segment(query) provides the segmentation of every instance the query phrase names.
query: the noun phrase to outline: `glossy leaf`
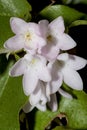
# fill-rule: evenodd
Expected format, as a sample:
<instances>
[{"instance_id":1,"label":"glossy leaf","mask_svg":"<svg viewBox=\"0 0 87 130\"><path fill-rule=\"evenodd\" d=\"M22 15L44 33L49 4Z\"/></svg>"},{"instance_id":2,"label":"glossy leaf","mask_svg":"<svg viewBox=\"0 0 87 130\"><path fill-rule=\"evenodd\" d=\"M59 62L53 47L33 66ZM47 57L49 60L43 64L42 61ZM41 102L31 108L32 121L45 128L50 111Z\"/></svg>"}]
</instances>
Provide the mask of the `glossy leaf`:
<instances>
[{"instance_id":1,"label":"glossy leaf","mask_svg":"<svg viewBox=\"0 0 87 130\"><path fill-rule=\"evenodd\" d=\"M24 94L22 88L22 81L20 77L18 78L13 78L9 77L8 73L10 68L11 67L13 63L8 63L7 69L4 70L3 73L0 74L0 130L18 130L20 129L19 122L19 112L22 107L26 101L27 99L27 98Z\"/></svg>"},{"instance_id":2,"label":"glossy leaf","mask_svg":"<svg viewBox=\"0 0 87 130\"><path fill-rule=\"evenodd\" d=\"M65 128L67 127L58 126L55 128L51 130L73 130L73 129ZM74 130L75 130L76 129L74 129Z\"/></svg>"},{"instance_id":3,"label":"glossy leaf","mask_svg":"<svg viewBox=\"0 0 87 130\"><path fill-rule=\"evenodd\" d=\"M44 130L49 124L49 122L50 124L52 120L57 116L59 112L58 111L54 112L53 112L49 110L47 110L44 112L34 109L30 114L29 112L29 118L30 130Z\"/></svg>"},{"instance_id":4,"label":"glossy leaf","mask_svg":"<svg viewBox=\"0 0 87 130\"><path fill-rule=\"evenodd\" d=\"M73 21L78 20L82 18L83 18L87 17L86 14L80 12L74 9L64 5L52 5L54 6L49 6L43 9L40 13L40 14L42 17L47 19L51 21L59 16L63 16L64 20L67 25L71 24Z\"/></svg>"},{"instance_id":5,"label":"glossy leaf","mask_svg":"<svg viewBox=\"0 0 87 130\"><path fill-rule=\"evenodd\" d=\"M64 4L87 4L87 0L62 0Z\"/></svg>"},{"instance_id":6,"label":"glossy leaf","mask_svg":"<svg viewBox=\"0 0 87 130\"><path fill-rule=\"evenodd\" d=\"M80 130L85 129L87 129L87 104L86 100L87 98L87 94L85 92L81 91L73 91L74 98L72 100L62 97L60 104L60 106L59 110L61 113L65 113L67 117L68 121L67 127L75 129L82 129Z\"/></svg>"},{"instance_id":7,"label":"glossy leaf","mask_svg":"<svg viewBox=\"0 0 87 130\"><path fill-rule=\"evenodd\" d=\"M87 25L87 20L77 20L73 22L72 22L69 27L70 28L76 26L83 25Z\"/></svg>"},{"instance_id":8,"label":"glossy leaf","mask_svg":"<svg viewBox=\"0 0 87 130\"><path fill-rule=\"evenodd\" d=\"M1 27L0 32L0 48L3 48L3 44L9 37L13 36L13 34L11 30L9 21L10 17L6 16L0 16L0 29Z\"/></svg>"},{"instance_id":9,"label":"glossy leaf","mask_svg":"<svg viewBox=\"0 0 87 130\"><path fill-rule=\"evenodd\" d=\"M59 107L57 111L55 112L51 112L53 111L48 110L45 112L37 111L33 110L30 114L29 112L29 124L31 124L30 126L30 130L32 129L33 130L43 129L48 128L48 127L52 120L54 120L54 118L58 117L60 118L59 114L64 114L67 122L65 126L59 127L59 126L52 130L78 130L76 129L80 130L87 129L87 101L86 103L87 94L83 91L76 91L71 89L64 84L63 86L65 90L72 94L73 98L74 99L70 99L60 96L62 97L58 99L59 103ZM61 125L59 121L57 120L58 121L57 124L60 125Z\"/></svg>"},{"instance_id":10,"label":"glossy leaf","mask_svg":"<svg viewBox=\"0 0 87 130\"><path fill-rule=\"evenodd\" d=\"M0 0L0 16L16 16L24 18L29 17L27 18L31 17L29 13L31 11L31 7L29 3L28 4L27 0L20 0L22 1L18 0Z\"/></svg>"},{"instance_id":11,"label":"glossy leaf","mask_svg":"<svg viewBox=\"0 0 87 130\"><path fill-rule=\"evenodd\" d=\"M37 111L36 109L36 111L34 110L30 113L29 114L29 124L31 124L30 126L30 130L33 129L31 130L36 130L40 129L43 130L48 127L52 120L54 120L55 117L58 117L59 114L63 114L63 112L66 116L67 120L67 125L65 126L58 126L52 130L78 130L76 129L80 130L84 130L82 129L86 130L87 128L87 103L85 99L87 98L87 94L85 92L81 91L72 91L72 93L74 96L74 98L73 99L69 99L62 97L60 101L59 102L59 107L58 111L54 112L50 111L51 110L47 110L46 112Z\"/></svg>"}]
</instances>

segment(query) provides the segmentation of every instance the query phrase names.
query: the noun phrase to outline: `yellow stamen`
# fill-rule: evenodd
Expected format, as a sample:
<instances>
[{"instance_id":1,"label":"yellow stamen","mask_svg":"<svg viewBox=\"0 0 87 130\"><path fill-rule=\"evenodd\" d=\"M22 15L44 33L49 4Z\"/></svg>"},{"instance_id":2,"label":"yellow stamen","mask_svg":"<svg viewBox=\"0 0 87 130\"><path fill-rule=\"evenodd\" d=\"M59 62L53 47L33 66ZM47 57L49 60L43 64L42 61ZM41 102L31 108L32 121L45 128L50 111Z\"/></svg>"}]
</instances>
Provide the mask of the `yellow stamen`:
<instances>
[{"instance_id":1,"label":"yellow stamen","mask_svg":"<svg viewBox=\"0 0 87 130\"><path fill-rule=\"evenodd\" d=\"M50 35L48 35L47 38L48 41L51 41L52 40L52 36Z\"/></svg>"},{"instance_id":2,"label":"yellow stamen","mask_svg":"<svg viewBox=\"0 0 87 130\"><path fill-rule=\"evenodd\" d=\"M31 35L28 31L25 35L25 37L26 41L32 40L31 39Z\"/></svg>"}]
</instances>

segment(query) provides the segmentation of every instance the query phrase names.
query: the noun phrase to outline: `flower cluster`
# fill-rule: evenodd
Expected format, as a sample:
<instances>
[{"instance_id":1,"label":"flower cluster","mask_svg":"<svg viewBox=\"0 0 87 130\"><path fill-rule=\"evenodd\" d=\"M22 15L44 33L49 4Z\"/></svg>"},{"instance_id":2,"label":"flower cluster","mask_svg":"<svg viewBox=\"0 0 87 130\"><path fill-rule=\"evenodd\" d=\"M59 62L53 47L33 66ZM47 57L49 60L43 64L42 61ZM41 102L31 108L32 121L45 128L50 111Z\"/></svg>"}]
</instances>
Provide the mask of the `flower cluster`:
<instances>
[{"instance_id":1,"label":"flower cluster","mask_svg":"<svg viewBox=\"0 0 87 130\"><path fill-rule=\"evenodd\" d=\"M56 92L58 92L62 95L69 98L73 97L62 89L61 88L63 82L73 89L80 90L84 89L83 88L83 83L81 78L78 72L76 71L81 69L87 64L87 60L77 56L69 54L65 51L69 50L75 47L76 45L75 41L67 34L63 31L65 31L64 22L63 18L60 16L52 21L50 24L48 20L42 20L37 23L31 22L26 22L20 18L12 17L10 20L11 29L15 35L7 40L4 45L5 48L10 50L11 51L16 51L23 50L25 51L25 55L16 62L13 66L10 71L10 76L18 76L23 75L23 88L25 95L29 96L29 100L28 101L25 105L23 109L26 113L30 111L35 107L45 112L47 104L53 111L57 110L58 104L57 106L57 101Z\"/></svg>"}]
</instances>

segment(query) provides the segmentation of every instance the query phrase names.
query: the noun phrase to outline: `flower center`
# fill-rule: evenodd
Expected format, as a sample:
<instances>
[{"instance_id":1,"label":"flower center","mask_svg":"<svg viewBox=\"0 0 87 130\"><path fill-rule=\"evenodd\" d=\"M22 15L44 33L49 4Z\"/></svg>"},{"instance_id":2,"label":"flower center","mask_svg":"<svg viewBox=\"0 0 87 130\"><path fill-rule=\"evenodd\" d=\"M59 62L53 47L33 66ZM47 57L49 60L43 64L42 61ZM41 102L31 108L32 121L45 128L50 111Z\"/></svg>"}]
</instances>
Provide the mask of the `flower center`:
<instances>
[{"instance_id":1,"label":"flower center","mask_svg":"<svg viewBox=\"0 0 87 130\"><path fill-rule=\"evenodd\" d=\"M47 36L47 41L48 43L52 43L55 44L56 42L56 38L50 34L50 35Z\"/></svg>"},{"instance_id":2,"label":"flower center","mask_svg":"<svg viewBox=\"0 0 87 130\"><path fill-rule=\"evenodd\" d=\"M31 35L28 31L25 35L25 40L27 41L31 40Z\"/></svg>"},{"instance_id":3,"label":"flower center","mask_svg":"<svg viewBox=\"0 0 87 130\"><path fill-rule=\"evenodd\" d=\"M29 66L35 67L38 61L38 59L34 58L33 57L29 64Z\"/></svg>"},{"instance_id":4,"label":"flower center","mask_svg":"<svg viewBox=\"0 0 87 130\"><path fill-rule=\"evenodd\" d=\"M48 35L47 38L48 41L52 41L52 36L50 35Z\"/></svg>"},{"instance_id":5,"label":"flower center","mask_svg":"<svg viewBox=\"0 0 87 130\"><path fill-rule=\"evenodd\" d=\"M33 58L31 62L31 64L35 64L35 63L37 60Z\"/></svg>"}]
</instances>

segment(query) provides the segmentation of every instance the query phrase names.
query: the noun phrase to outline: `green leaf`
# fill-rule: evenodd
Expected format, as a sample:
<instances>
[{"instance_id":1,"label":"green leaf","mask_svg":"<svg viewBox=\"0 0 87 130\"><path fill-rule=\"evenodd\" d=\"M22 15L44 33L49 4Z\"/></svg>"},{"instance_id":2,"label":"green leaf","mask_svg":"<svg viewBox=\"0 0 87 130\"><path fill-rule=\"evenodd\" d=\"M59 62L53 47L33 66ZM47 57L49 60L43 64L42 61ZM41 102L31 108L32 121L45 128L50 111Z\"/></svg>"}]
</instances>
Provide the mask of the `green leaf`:
<instances>
[{"instance_id":1,"label":"green leaf","mask_svg":"<svg viewBox=\"0 0 87 130\"><path fill-rule=\"evenodd\" d=\"M51 130L73 130L73 129L65 128L67 127L58 126L55 128ZM76 129L74 129L74 130L75 130Z\"/></svg>"},{"instance_id":2,"label":"green leaf","mask_svg":"<svg viewBox=\"0 0 87 130\"><path fill-rule=\"evenodd\" d=\"M14 33L12 33L9 20L11 19L9 18L14 16L16 17L20 17L24 19L29 21L31 18L31 13L30 15L31 8L30 4L25 0L20 0L22 1L18 0L0 0L0 47L2 50L4 42L9 38L14 35L12 34Z\"/></svg>"},{"instance_id":3,"label":"green leaf","mask_svg":"<svg viewBox=\"0 0 87 130\"><path fill-rule=\"evenodd\" d=\"M53 112L49 110L45 111L47 112L43 112L36 110L37 111L33 110L30 114L29 112L29 116L28 119L29 117L30 130L44 130L44 129L49 127L51 125L49 125L57 116L58 118L58 115L62 114L66 115L67 120L67 124L66 126L58 126L52 130L78 130L76 129L80 130L84 130L82 129L86 130L87 128L87 105L86 98L87 100L87 95L86 93L82 91L78 91L72 90L72 95L73 93L74 97L73 99L69 99L62 97L61 96L61 100L59 102L59 107L58 111L54 112ZM57 124L59 125L59 123Z\"/></svg>"},{"instance_id":4,"label":"green leaf","mask_svg":"<svg viewBox=\"0 0 87 130\"><path fill-rule=\"evenodd\" d=\"M77 91L73 90L75 91L72 90L72 95L73 93L74 97L73 99L69 99L62 97L61 102L60 100L59 110L61 113L65 113L67 117L68 121L67 127L75 129L79 129L84 130L82 129L87 129L87 103L86 98L87 100L87 94L83 91Z\"/></svg>"},{"instance_id":5,"label":"green leaf","mask_svg":"<svg viewBox=\"0 0 87 130\"><path fill-rule=\"evenodd\" d=\"M84 130L82 129L86 130L87 128L87 104L86 100L87 98L87 94L83 91L76 91L69 88L64 84L63 86L66 91L70 93L72 93L73 97L73 99L69 99L61 96L60 100L58 100L59 102L59 109L55 112L51 112L53 111L48 110L45 112L38 111L34 109L30 114L29 112L29 116L28 119L29 117L30 130L40 130L38 129L44 130L44 129L49 127L51 122L57 117L57 118L59 117L61 119L59 115L62 114L64 114L67 122L67 125L65 126L59 126L62 122L60 124L60 120L55 120L58 126L54 129L52 130L78 130L76 129L80 130Z\"/></svg>"},{"instance_id":6,"label":"green leaf","mask_svg":"<svg viewBox=\"0 0 87 130\"><path fill-rule=\"evenodd\" d=\"M13 36L13 34L11 30L9 21L10 17L6 16L0 16L0 29L1 27L0 32L0 48L2 49L3 48L3 44L6 40L12 36Z\"/></svg>"},{"instance_id":7,"label":"green leaf","mask_svg":"<svg viewBox=\"0 0 87 130\"><path fill-rule=\"evenodd\" d=\"M0 130L18 130L20 129L19 122L19 112L22 107L25 103L27 99L28 98L24 95L22 87L22 81L21 77L13 78L9 77L9 75L8 75L10 67L13 65L13 62L9 62L8 65L3 72L3 73L0 74Z\"/></svg>"},{"instance_id":8,"label":"green leaf","mask_svg":"<svg viewBox=\"0 0 87 130\"><path fill-rule=\"evenodd\" d=\"M73 22L69 25L69 28L76 26L83 25L87 25L87 20L77 20Z\"/></svg>"},{"instance_id":9,"label":"green leaf","mask_svg":"<svg viewBox=\"0 0 87 130\"><path fill-rule=\"evenodd\" d=\"M87 4L87 0L63 0L61 1L65 4Z\"/></svg>"},{"instance_id":10,"label":"green leaf","mask_svg":"<svg viewBox=\"0 0 87 130\"><path fill-rule=\"evenodd\" d=\"M29 118L30 130L45 130L45 129L49 124L57 115L59 112L58 111L54 112L53 112L49 110L47 110L44 112L34 109L30 114L29 112Z\"/></svg>"},{"instance_id":11,"label":"green leaf","mask_svg":"<svg viewBox=\"0 0 87 130\"><path fill-rule=\"evenodd\" d=\"M0 16L15 16L24 18L28 17L29 19L31 16L29 12L31 11L31 7L29 3L28 4L27 0L20 0L22 1L18 0L0 0Z\"/></svg>"},{"instance_id":12,"label":"green leaf","mask_svg":"<svg viewBox=\"0 0 87 130\"><path fill-rule=\"evenodd\" d=\"M71 24L72 22L77 20L82 19L86 17L87 17L86 14L80 12L74 9L67 6L61 5L52 5L54 6L49 6L43 9L40 13L40 14L42 17L47 19L51 21L59 16L63 16L64 20L67 25Z\"/></svg>"}]
</instances>

